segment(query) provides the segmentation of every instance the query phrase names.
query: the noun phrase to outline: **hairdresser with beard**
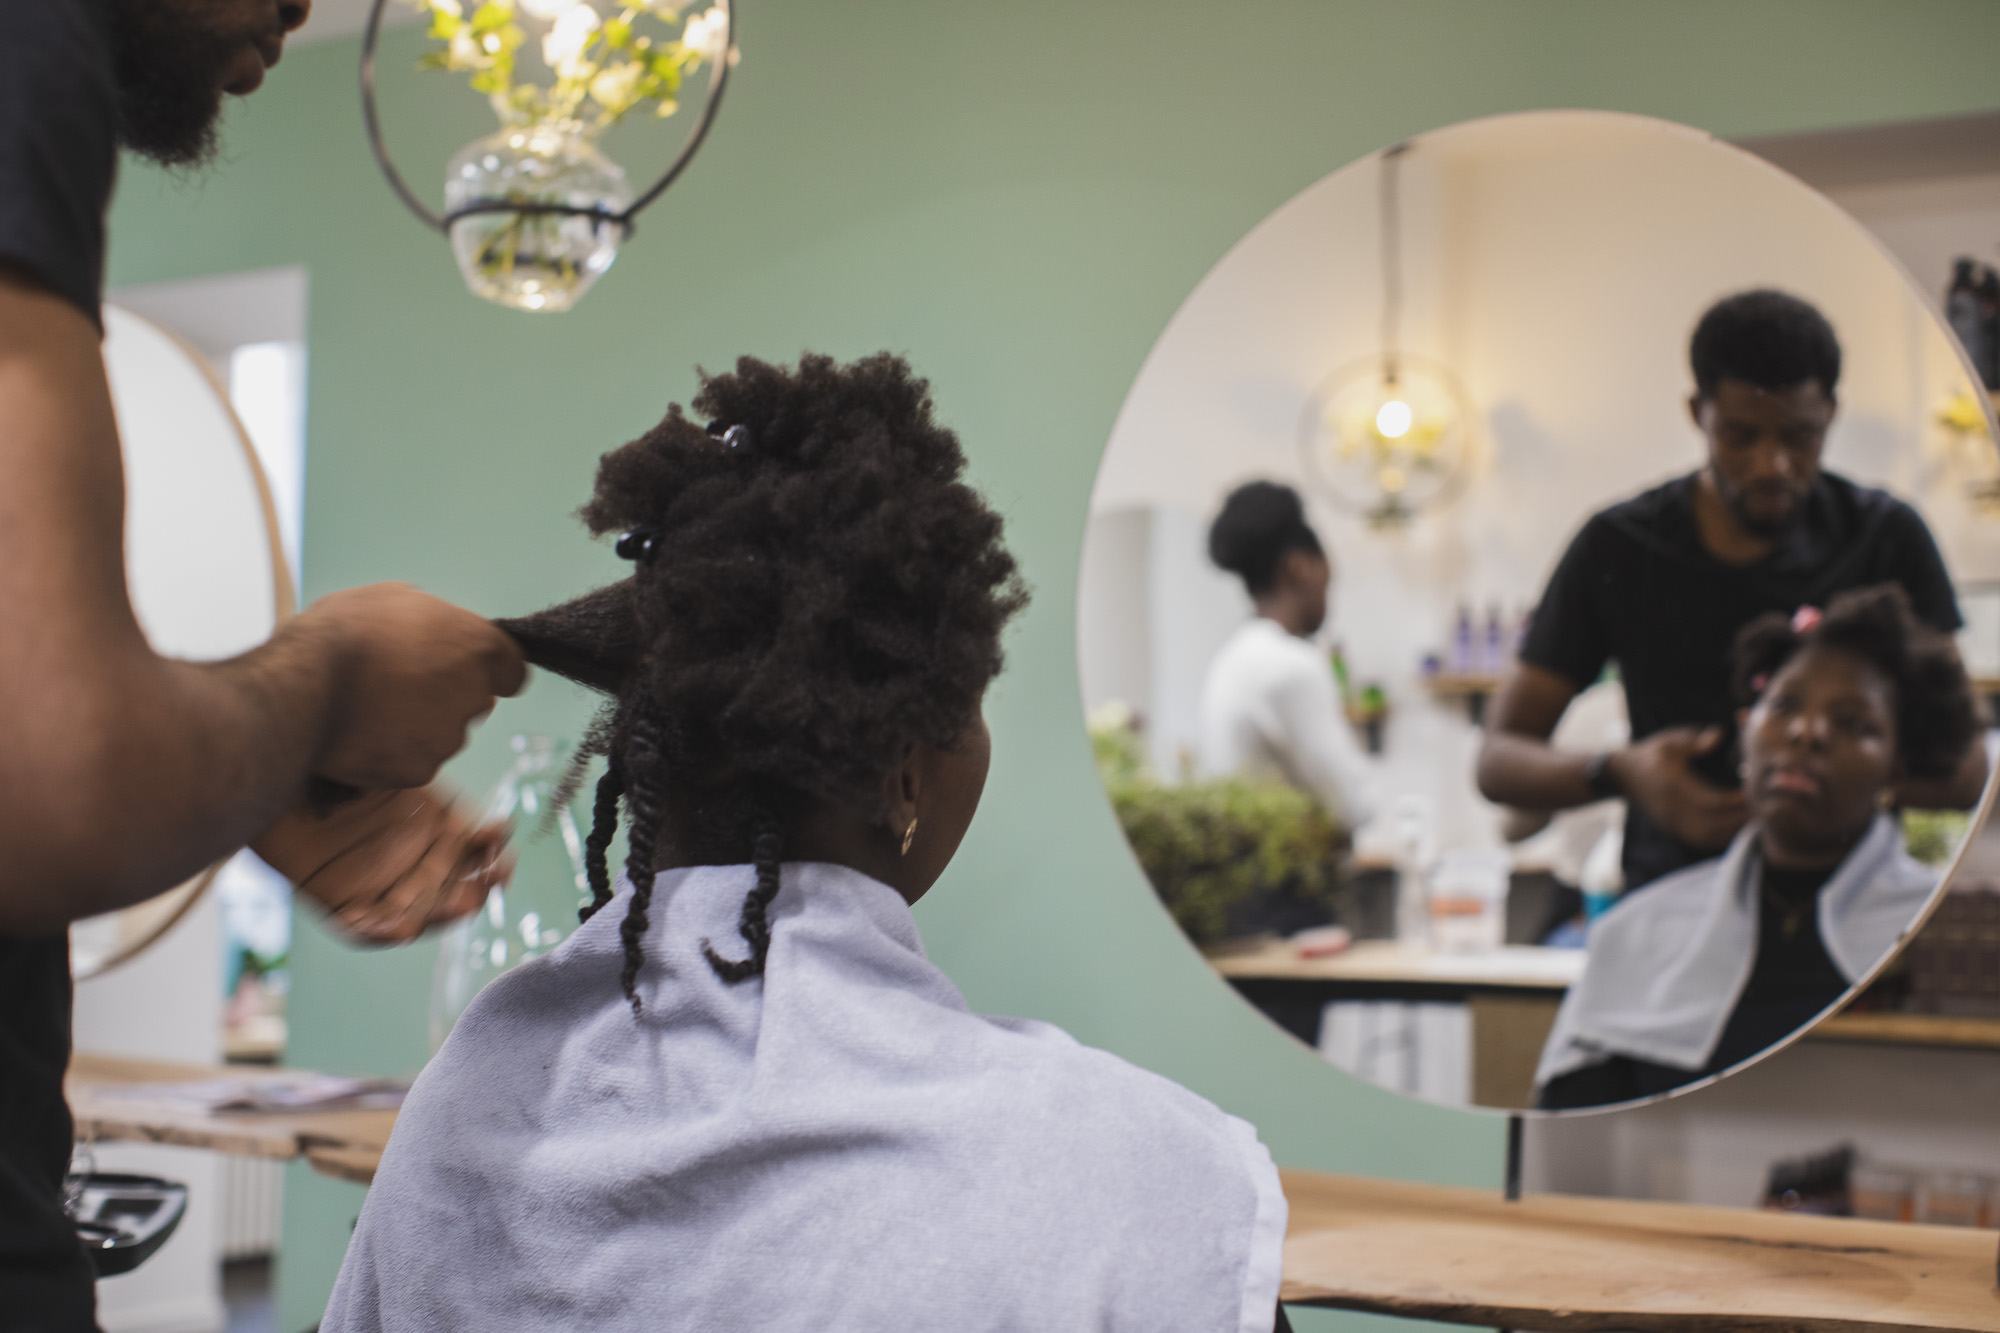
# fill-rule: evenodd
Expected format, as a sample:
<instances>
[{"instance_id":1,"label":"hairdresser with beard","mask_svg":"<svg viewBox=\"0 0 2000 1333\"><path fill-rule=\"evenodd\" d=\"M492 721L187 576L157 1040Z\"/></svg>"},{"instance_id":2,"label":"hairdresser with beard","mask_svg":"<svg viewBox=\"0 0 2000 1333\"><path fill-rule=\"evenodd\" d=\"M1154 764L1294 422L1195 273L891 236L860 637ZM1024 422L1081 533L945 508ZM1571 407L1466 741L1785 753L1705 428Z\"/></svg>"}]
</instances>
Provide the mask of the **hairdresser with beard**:
<instances>
[{"instance_id":1,"label":"hairdresser with beard","mask_svg":"<svg viewBox=\"0 0 2000 1333\"><path fill-rule=\"evenodd\" d=\"M1476 772L1485 797L1524 812L1551 812L1621 796L1628 804L1622 855L1628 890L1716 854L1743 828L1749 812L1737 775L1729 652L1738 631L1764 614L1829 603L1841 591L1888 582L1901 586L1918 620L1948 634L1962 624L1946 566L1923 520L1905 502L1821 469L1821 454L1835 411L1842 352L1832 327L1815 307L1786 293L1759 289L1724 298L1704 313L1691 339L1691 415L1707 444L1705 466L1592 516L1574 540L1547 585L1514 670L1495 700ZM1556 750L1548 740L1572 698L1595 681L1608 663L1615 663L1625 688L1633 742L1620 750L1591 754ZM1920 808L1968 808L1978 801L1987 774L1984 748L1975 744L1954 773L1896 783L1893 802Z\"/></svg>"},{"instance_id":2,"label":"hairdresser with beard","mask_svg":"<svg viewBox=\"0 0 2000 1333\"><path fill-rule=\"evenodd\" d=\"M92 1270L59 1203L73 1132L60 1085L71 1042L67 924L151 897L248 842L361 939L396 941L475 906L508 871L502 830L474 827L425 786L495 699L519 689L525 671L513 643L476 616L398 584L330 594L242 658L201 666L155 656L136 622L124 578L122 459L100 346L106 215L120 146L172 167L197 167L212 154L223 95L253 92L309 10L308 0L0 0L0 624L0 1078L0 1325L56 1333L95 1329Z\"/></svg>"}]
</instances>

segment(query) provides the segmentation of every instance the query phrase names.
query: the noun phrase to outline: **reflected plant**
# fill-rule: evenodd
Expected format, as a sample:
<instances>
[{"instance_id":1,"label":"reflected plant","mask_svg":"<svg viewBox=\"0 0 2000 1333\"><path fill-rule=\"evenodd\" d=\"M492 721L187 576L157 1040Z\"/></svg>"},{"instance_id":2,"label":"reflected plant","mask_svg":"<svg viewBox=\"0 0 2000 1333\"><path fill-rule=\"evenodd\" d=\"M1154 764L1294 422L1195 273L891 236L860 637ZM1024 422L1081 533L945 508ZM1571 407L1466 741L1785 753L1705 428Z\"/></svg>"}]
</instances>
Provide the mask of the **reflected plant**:
<instances>
[{"instance_id":1,"label":"reflected plant","mask_svg":"<svg viewBox=\"0 0 2000 1333\"><path fill-rule=\"evenodd\" d=\"M1338 880L1337 862L1346 838L1310 797L1282 783L1230 779L1161 783L1144 760L1144 746L1131 710L1120 703L1094 710L1087 724L1100 775L1128 841L1155 890L1181 930L1198 945L1214 944L1225 936L1230 908L1260 893L1282 890L1299 897L1331 903Z\"/></svg>"},{"instance_id":2,"label":"reflected plant","mask_svg":"<svg viewBox=\"0 0 2000 1333\"><path fill-rule=\"evenodd\" d=\"M1900 815L1907 853L1914 859L1926 865L1942 866L1948 863L1969 831L1971 816L1965 812L1949 810L1906 810Z\"/></svg>"}]
</instances>

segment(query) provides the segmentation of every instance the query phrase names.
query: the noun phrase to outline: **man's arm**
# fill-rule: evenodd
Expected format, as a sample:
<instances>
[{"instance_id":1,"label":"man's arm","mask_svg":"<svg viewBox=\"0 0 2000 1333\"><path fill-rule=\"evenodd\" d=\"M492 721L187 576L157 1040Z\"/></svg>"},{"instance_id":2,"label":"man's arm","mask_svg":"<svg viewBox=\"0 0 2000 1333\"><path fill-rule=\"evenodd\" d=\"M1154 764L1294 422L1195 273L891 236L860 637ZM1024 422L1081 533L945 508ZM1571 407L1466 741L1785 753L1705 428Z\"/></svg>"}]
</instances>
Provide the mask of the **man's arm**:
<instances>
[{"instance_id":1,"label":"man's arm","mask_svg":"<svg viewBox=\"0 0 2000 1333\"><path fill-rule=\"evenodd\" d=\"M1517 667L1492 705L1477 765L1477 782L1482 795L1499 804L1533 810L1560 810L1588 804L1602 798L1591 790L1588 777L1592 754L1558 750L1547 742L1578 687L1558 674L1525 662ZM1691 769L1692 760L1723 742L1721 728L1674 727L1663 730L1609 755L1610 779L1624 797L1644 809L1664 830L1692 846L1712 849L1726 844L1749 818L1743 793L1721 789L1702 781Z\"/></svg>"},{"instance_id":2,"label":"man's arm","mask_svg":"<svg viewBox=\"0 0 2000 1333\"><path fill-rule=\"evenodd\" d=\"M480 619L408 588L388 586L336 593L282 628L267 645L228 662L198 665L161 658L151 651L130 607L124 570L122 462L96 328L77 308L9 266L0 265L0 736L0 934L34 934L151 896L253 838L296 801L311 774L362 787L419 786L463 741L465 726L520 684L524 668L510 642Z\"/></svg>"},{"instance_id":3,"label":"man's arm","mask_svg":"<svg viewBox=\"0 0 2000 1333\"><path fill-rule=\"evenodd\" d=\"M1591 792L1586 775L1591 755L1557 750L1547 742L1579 688L1561 674L1523 662L1508 677L1488 707L1488 724L1477 760L1476 777L1481 796L1498 804L1529 810L1551 811L1589 804L1599 798Z\"/></svg>"}]
</instances>

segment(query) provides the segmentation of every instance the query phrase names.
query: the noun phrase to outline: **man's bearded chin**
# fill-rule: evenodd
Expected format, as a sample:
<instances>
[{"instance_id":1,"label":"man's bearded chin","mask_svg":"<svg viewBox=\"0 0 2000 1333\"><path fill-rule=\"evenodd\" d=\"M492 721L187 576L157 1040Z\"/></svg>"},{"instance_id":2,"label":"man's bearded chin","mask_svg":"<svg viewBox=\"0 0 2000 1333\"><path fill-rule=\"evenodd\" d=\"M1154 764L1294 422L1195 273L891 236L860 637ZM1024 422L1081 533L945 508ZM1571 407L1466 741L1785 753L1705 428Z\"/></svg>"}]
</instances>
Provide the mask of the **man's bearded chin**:
<instances>
[{"instance_id":1,"label":"man's bearded chin","mask_svg":"<svg viewBox=\"0 0 2000 1333\"><path fill-rule=\"evenodd\" d=\"M1740 490L1725 491L1724 499L1739 527L1751 536L1765 540L1775 540L1788 534L1803 518L1805 506L1802 500L1796 498L1781 518L1774 518L1753 512L1748 505L1745 493Z\"/></svg>"},{"instance_id":2,"label":"man's bearded chin","mask_svg":"<svg viewBox=\"0 0 2000 1333\"><path fill-rule=\"evenodd\" d=\"M170 0L116 0L116 63L122 144L144 157L169 168L199 168L212 160L217 150L225 71L235 46Z\"/></svg>"}]
</instances>

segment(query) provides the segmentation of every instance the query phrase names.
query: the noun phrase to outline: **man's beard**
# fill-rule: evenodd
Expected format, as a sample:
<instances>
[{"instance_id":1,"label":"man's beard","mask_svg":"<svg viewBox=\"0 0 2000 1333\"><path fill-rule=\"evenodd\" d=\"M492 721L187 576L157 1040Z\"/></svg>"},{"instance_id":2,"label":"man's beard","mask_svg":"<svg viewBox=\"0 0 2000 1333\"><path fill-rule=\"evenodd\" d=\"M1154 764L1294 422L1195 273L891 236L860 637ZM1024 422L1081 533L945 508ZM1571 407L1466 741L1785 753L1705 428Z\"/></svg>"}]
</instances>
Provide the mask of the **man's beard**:
<instances>
[{"instance_id":1,"label":"man's beard","mask_svg":"<svg viewBox=\"0 0 2000 1333\"><path fill-rule=\"evenodd\" d=\"M212 160L216 152L226 70L237 43L207 27L172 0L115 0L116 22L115 68L119 97L121 143L144 157L169 168L199 168Z\"/></svg>"},{"instance_id":2,"label":"man's beard","mask_svg":"<svg viewBox=\"0 0 2000 1333\"><path fill-rule=\"evenodd\" d=\"M1746 492L1725 482L1717 489L1738 526L1751 536L1768 542L1786 536L1802 519L1806 508L1805 497L1794 495L1793 502L1783 517L1775 520L1750 512Z\"/></svg>"}]
</instances>

